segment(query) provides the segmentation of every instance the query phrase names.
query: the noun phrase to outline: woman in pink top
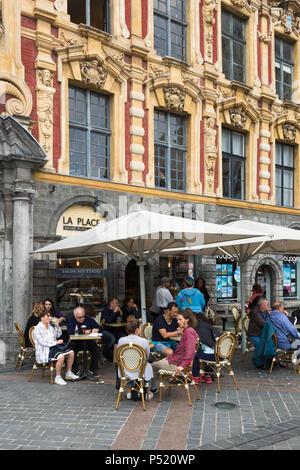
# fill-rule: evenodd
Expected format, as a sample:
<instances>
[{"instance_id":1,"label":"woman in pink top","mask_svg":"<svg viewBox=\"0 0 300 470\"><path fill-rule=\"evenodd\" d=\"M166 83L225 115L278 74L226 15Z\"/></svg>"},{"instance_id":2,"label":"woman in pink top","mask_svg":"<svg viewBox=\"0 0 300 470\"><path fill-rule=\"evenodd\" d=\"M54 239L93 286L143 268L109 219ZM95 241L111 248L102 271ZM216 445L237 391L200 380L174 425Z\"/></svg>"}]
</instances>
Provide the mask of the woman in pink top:
<instances>
[{"instance_id":1,"label":"woman in pink top","mask_svg":"<svg viewBox=\"0 0 300 470\"><path fill-rule=\"evenodd\" d=\"M191 363L192 361L196 345L196 339L199 337L194 328L196 328L197 320L191 309L187 309L178 315L177 320L180 328L182 329L182 336L179 344L175 352L167 357L156 362L152 363L153 370L154 374L153 387L157 387L158 375L158 371L162 369L173 372L179 373L183 371L185 367Z\"/></svg>"}]
</instances>

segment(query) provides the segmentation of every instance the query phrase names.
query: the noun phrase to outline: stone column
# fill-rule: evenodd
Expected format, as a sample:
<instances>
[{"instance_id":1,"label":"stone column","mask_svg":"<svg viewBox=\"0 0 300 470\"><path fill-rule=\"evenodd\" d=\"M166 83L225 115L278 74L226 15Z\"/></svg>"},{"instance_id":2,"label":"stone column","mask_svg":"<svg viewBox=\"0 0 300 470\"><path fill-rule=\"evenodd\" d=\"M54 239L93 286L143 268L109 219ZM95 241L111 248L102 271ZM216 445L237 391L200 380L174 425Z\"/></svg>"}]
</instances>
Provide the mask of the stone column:
<instances>
[{"instance_id":1,"label":"stone column","mask_svg":"<svg viewBox=\"0 0 300 470\"><path fill-rule=\"evenodd\" d=\"M30 303L31 295L31 264L30 253L32 250L31 227L30 220L30 211L31 197L35 192L32 186L33 181L24 182L16 179L13 191L13 280L13 309L14 321L18 321L23 329L26 323L26 319L31 309Z\"/></svg>"}]
</instances>

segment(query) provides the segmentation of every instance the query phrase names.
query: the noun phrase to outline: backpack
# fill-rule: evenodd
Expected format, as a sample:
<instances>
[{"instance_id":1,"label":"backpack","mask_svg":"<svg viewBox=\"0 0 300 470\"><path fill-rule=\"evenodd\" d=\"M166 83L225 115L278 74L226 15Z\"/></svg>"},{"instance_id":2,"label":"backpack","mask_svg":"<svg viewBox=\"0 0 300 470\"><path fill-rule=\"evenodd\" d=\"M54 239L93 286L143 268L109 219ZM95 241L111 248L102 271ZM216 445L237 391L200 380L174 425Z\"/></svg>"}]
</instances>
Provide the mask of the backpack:
<instances>
[{"instance_id":1,"label":"backpack","mask_svg":"<svg viewBox=\"0 0 300 470\"><path fill-rule=\"evenodd\" d=\"M291 322L294 326L299 323L300 323L300 307L299 307L295 310L294 310L289 318Z\"/></svg>"}]
</instances>

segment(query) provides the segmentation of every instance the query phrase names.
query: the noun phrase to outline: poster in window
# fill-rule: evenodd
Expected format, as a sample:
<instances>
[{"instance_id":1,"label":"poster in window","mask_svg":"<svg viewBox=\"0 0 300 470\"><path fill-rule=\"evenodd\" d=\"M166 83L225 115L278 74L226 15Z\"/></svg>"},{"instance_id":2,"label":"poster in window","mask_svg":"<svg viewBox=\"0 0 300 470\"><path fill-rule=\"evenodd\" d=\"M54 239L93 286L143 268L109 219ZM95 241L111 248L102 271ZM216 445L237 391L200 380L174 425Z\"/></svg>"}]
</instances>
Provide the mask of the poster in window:
<instances>
[{"instance_id":1,"label":"poster in window","mask_svg":"<svg viewBox=\"0 0 300 470\"><path fill-rule=\"evenodd\" d=\"M233 272L233 266L232 264L228 264L227 267L227 272L228 276L232 276Z\"/></svg>"},{"instance_id":2,"label":"poster in window","mask_svg":"<svg viewBox=\"0 0 300 470\"><path fill-rule=\"evenodd\" d=\"M228 291L227 287L223 287L222 292L222 298L226 298L228 293Z\"/></svg>"},{"instance_id":3,"label":"poster in window","mask_svg":"<svg viewBox=\"0 0 300 470\"><path fill-rule=\"evenodd\" d=\"M233 286L233 277L232 276L228 276L227 279L227 285L229 286Z\"/></svg>"},{"instance_id":4,"label":"poster in window","mask_svg":"<svg viewBox=\"0 0 300 470\"><path fill-rule=\"evenodd\" d=\"M228 297L232 297L233 295L233 287L228 287L227 289Z\"/></svg>"},{"instance_id":5,"label":"poster in window","mask_svg":"<svg viewBox=\"0 0 300 470\"><path fill-rule=\"evenodd\" d=\"M227 286L227 276L222 276L222 286Z\"/></svg>"},{"instance_id":6,"label":"poster in window","mask_svg":"<svg viewBox=\"0 0 300 470\"><path fill-rule=\"evenodd\" d=\"M290 286L291 278L291 273L290 266L288 264L284 264L283 267L283 285L286 286Z\"/></svg>"},{"instance_id":7,"label":"poster in window","mask_svg":"<svg viewBox=\"0 0 300 470\"><path fill-rule=\"evenodd\" d=\"M227 264L222 264L222 275L227 275Z\"/></svg>"},{"instance_id":8,"label":"poster in window","mask_svg":"<svg viewBox=\"0 0 300 470\"><path fill-rule=\"evenodd\" d=\"M222 277L220 276L216 276L216 290L217 292L221 291L222 287Z\"/></svg>"},{"instance_id":9,"label":"poster in window","mask_svg":"<svg viewBox=\"0 0 300 470\"><path fill-rule=\"evenodd\" d=\"M220 264L216 264L216 273L217 275L221 275L222 271L222 265Z\"/></svg>"}]
</instances>

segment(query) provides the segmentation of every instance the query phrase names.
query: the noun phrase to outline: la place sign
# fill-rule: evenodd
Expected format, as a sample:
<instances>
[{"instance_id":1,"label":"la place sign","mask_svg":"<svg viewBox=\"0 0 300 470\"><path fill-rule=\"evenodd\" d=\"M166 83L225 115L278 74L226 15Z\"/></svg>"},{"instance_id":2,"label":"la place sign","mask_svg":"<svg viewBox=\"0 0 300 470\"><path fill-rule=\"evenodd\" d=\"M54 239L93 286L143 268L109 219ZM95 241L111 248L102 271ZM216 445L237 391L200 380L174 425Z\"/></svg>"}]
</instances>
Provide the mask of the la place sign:
<instances>
[{"instance_id":1,"label":"la place sign","mask_svg":"<svg viewBox=\"0 0 300 470\"><path fill-rule=\"evenodd\" d=\"M94 212L92 207L80 205L74 205L66 210L61 216L58 222L56 231L56 235L64 237L67 237L79 232L80 231L84 231L95 227L100 224L105 222L104 218L100 215Z\"/></svg>"}]
</instances>

